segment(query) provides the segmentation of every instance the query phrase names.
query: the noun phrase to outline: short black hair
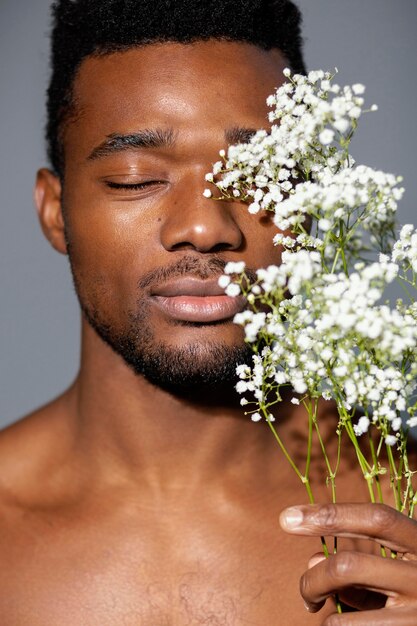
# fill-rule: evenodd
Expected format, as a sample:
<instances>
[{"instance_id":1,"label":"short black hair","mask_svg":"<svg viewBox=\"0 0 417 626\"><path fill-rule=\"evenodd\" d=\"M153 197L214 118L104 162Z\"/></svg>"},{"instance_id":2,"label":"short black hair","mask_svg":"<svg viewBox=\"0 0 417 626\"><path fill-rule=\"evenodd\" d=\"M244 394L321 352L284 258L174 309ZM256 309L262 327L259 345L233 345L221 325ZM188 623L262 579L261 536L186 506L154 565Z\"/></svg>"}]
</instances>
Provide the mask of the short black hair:
<instances>
[{"instance_id":1,"label":"short black hair","mask_svg":"<svg viewBox=\"0 0 417 626\"><path fill-rule=\"evenodd\" d=\"M62 130L73 109L73 84L78 69L85 58L91 55L100 55L148 44L166 42L190 43L202 40L216 39L251 43L267 50L277 48L282 52L292 70L299 73L305 73L302 48L300 11L291 0L55 0L52 5L53 18L51 64L52 73L48 90L46 136L49 161L55 173L62 176L63 168Z\"/></svg>"}]
</instances>

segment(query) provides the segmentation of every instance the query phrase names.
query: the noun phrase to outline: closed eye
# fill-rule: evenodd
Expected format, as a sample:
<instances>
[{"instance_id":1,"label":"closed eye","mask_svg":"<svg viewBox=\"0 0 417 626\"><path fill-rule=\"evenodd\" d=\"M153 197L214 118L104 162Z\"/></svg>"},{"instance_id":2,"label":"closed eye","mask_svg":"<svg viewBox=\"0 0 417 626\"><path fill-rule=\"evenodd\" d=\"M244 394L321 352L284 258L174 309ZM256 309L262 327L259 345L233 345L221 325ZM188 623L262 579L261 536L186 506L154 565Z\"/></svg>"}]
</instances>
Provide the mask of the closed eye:
<instances>
[{"instance_id":1,"label":"closed eye","mask_svg":"<svg viewBox=\"0 0 417 626\"><path fill-rule=\"evenodd\" d=\"M106 184L109 188L117 190L132 190L132 191L145 189L150 186L159 185L163 184L163 181L154 180L150 180L152 181L147 181L135 183L119 183L112 181L106 181Z\"/></svg>"}]
</instances>

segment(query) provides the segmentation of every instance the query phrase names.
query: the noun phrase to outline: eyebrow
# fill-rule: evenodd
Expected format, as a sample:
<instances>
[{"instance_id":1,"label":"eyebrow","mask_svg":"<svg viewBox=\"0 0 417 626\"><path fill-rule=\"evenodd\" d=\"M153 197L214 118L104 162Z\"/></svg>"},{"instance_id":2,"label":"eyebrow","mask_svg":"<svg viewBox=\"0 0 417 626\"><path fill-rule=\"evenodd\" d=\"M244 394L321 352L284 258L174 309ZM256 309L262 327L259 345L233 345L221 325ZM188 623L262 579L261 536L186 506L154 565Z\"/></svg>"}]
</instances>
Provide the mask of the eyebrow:
<instances>
[{"instance_id":1,"label":"eyebrow","mask_svg":"<svg viewBox=\"0 0 417 626\"><path fill-rule=\"evenodd\" d=\"M109 134L104 141L92 150L88 157L88 160L95 160L116 153L131 149L146 148L156 148L171 147L175 141L175 135L173 129L144 129L128 134Z\"/></svg>"},{"instance_id":2,"label":"eyebrow","mask_svg":"<svg viewBox=\"0 0 417 626\"><path fill-rule=\"evenodd\" d=\"M259 129L235 126L225 131L225 139L230 145L244 143L249 143L250 139L254 136Z\"/></svg>"},{"instance_id":3,"label":"eyebrow","mask_svg":"<svg viewBox=\"0 0 417 626\"><path fill-rule=\"evenodd\" d=\"M104 141L92 150L86 160L93 161L117 153L133 149L150 148L167 148L171 147L175 144L176 134L173 129L163 129L158 128L139 130L133 133L125 134L116 133L108 135ZM250 139L257 131L256 129L235 126L225 131L225 139L229 144L248 143Z\"/></svg>"}]
</instances>

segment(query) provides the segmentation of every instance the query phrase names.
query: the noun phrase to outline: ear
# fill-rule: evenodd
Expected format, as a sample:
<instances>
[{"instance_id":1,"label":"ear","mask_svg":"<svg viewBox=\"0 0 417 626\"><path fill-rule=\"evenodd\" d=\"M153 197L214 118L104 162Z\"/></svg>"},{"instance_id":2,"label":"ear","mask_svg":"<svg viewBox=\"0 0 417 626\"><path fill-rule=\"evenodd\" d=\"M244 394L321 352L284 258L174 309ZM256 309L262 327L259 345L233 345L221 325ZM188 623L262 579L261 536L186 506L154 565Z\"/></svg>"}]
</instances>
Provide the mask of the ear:
<instances>
[{"instance_id":1,"label":"ear","mask_svg":"<svg viewBox=\"0 0 417 626\"><path fill-rule=\"evenodd\" d=\"M34 197L40 223L43 232L55 250L63 254L67 254L64 229L64 221L62 213L62 186L59 178L53 174L50 170L43 168L38 171L34 193Z\"/></svg>"}]
</instances>

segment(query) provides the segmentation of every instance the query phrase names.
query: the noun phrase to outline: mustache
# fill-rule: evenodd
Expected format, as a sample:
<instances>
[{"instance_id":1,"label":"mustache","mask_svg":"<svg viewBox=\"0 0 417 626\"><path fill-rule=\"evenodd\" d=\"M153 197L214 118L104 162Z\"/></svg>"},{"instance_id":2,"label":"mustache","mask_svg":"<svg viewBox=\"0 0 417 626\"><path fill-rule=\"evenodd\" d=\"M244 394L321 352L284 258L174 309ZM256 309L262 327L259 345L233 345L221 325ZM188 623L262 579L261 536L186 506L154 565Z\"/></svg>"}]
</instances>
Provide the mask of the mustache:
<instances>
[{"instance_id":1,"label":"mustache","mask_svg":"<svg viewBox=\"0 0 417 626\"><path fill-rule=\"evenodd\" d=\"M224 269L228 261L214 255L207 259L204 259L189 255L183 257L173 264L166 267L160 267L150 271L141 278L138 283L139 288L144 290L148 288L168 281L174 278L179 278L192 275L194 277L204 280L219 276L224 273ZM245 267L245 271L250 283L255 282L257 275L254 269Z\"/></svg>"}]
</instances>

